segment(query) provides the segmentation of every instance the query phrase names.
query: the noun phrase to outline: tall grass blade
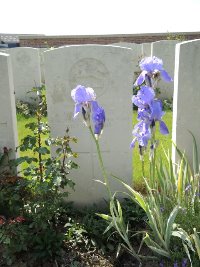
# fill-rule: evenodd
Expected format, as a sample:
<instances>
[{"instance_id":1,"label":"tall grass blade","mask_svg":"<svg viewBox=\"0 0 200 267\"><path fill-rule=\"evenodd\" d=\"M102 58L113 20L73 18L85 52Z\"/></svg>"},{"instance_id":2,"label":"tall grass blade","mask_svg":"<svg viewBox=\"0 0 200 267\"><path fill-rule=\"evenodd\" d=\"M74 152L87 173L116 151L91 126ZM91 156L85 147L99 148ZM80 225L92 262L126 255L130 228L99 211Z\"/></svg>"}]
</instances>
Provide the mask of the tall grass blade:
<instances>
[{"instance_id":1,"label":"tall grass blade","mask_svg":"<svg viewBox=\"0 0 200 267\"><path fill-rule=\"evenodd\" d=\"M150 249L158 254L168 258L170 258L170 255L168 251L162 249L162 247L161 247L151 239L147 233L146 233L145 237L143 239L146 244Z\"/></svg>"},{"instance_id":2,"label":"tall grass blade","mask_svg":"<svg viewBox=\"0 0 200 267\"><path fill-rule=\"evenodd\" d=\"M165 241L168 248L169 250L170 241L171 235L172 237L173 226L174 222L179 210L179 206L176 206L171 213L168 219L166 227L165 237Z\"/></svg>"},{"instance_id":3,"label":"tall grass blade","mask_svg":"<svg viewBox=\"0 0 200 267\"><path fill-rule=\"evenodd\" d=\"M196 249L196 250L200 261L200 239L198 234L195 228L192 230L194 230L194 234L192 234L192 237L194 241Z\"/></svg>"},{"instance_id":4,"label":"tall grass blade","mask_svg":"<svg viewBox=\"0 0 200 267\"><path fill-rule=\"evenodd\" d=\"M193 141L193 168L194 174L195 174L199 173L199 165L198 154L197 143L195 138L192 132L190 131L188 132L192 135Z\"/></svg>"}]
</instances>

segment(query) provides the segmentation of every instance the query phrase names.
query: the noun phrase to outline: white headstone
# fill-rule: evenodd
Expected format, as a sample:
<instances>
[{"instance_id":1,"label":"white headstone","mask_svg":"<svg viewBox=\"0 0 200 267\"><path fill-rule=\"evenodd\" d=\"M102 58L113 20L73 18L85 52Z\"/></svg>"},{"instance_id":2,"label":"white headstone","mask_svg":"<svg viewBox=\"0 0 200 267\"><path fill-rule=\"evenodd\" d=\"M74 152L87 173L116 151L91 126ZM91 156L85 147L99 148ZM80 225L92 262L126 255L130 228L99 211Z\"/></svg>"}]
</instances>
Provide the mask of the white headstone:
<instances>
[{"instance_id":1,"label":"white headstone","mask_svg":"<svg viewBox=\"0 0 200 267\"><path fill-rule=\"evenodd\" d=\"M192 164L192 153L193 148L192 137L189 132L190 130L195 137L199 148L200 140L200 86L199 88L200 82L200 40L191 40L193 41L188 41L177 44L176 49L175 69L174 86L173 116L173 125L172 138L178 148L185 152L191 164ZM175 152L175 148L172 149L174 162L178 161L177 160L177 155ZM200 156L200 149L199 154Z\"/></svg>"},{"instance_id":2,"label":"white headstone","mask_svg":"<svg viewBox=\"0 0 200 267\"><path fill-rule=\"evenodd\" d=\"M175 48L176 44L180 41L172 40L164 40L162 41L153 42L151 45L151 56L155 56L163 60L164 66L164 68L173 79L174 74L175 56ZM165 81L161 80L158 83L157 87L160 88L161 93L160 98L165 99L172 99L173 95L173 89L174 87L173 82L167 83Z\"/></svg>"},{"instance_id":3,"label":"white headstone","mask_svg":"<svg viewBox=\"0 0 200 267\"><path fill-rule=\"evenodd\" d=\"M45 48L39 48L40 63L41 77L41 81L44 85L45 84L45 80L44 67L44 51L46 51L49 49Z\"/></svg>"},{"instance_id":4,"label":"white headstone","mask_svg":"<svg viewBox=\"0 0 200 267\"><path fill-rule=\"evenodd\" d=\"M141 50L143 58L144 57L150 57L151 55L151 43L142 43L141 46Z\"/></svg>"},{"instance_id":5,"label":"white headstone","mask_svg":"<svg viewBox=\"0 0 200 267\"><path fill-rule=\"evenodd\" d=\"M15 102L14 91L12 71L10 57L8 54L0 53L0 96L1 94L0 101L0 151L2 152L3 147L7 147L8 149L12 149L12 152L10 156L12 158L16 158L16 154L15 150L17 146L17 130L16 113Z\"/></svg>"},{"instance_id":6,"label":"white headstone","mask_svg":"<svg viewBox=\"0 0 200 267\"><path fill-rule=\"evenodd\" d=\"M45 76L47 91L47 100L49 121L52 136L61 136L65 134L66 127L69 126L71 136L76 136L78 139L78 144L72 148L79 153L78 163L81 168L72 172L68 177L72 177L76 184L76 191L72 193L71 200L75 201L77 204L88 205L101 202L103 198L108 198L106 189L94 179L102 179L102 174L100 170L95 146L93 141L86 126L84 126L81 113L78 119L73 120L74 103L71 97L71 90L80 84L94 89L97 95L97 99L100 105L105 109L106 115L106 122L104 132L100 140L100 144L104 160L108 173L112 173L120 177L124 178L126 182L131 183L132 177L132 152L129 147L132 136L132 105L131 100L133 80L134 62L132 61L133 53L132 49L118 47L95 45L87 45L83 46L70 46L56 49L44 52L45 64ZM119 189L119 182L110 179L113 191Z\"/></svg>"},{"instance_id":7,"label":"white headstone","mask_svg":"<svg viewBox=\"0 0 200 267\"><path fill-rule=\"evenodd\" d=\"M139 63L143 57L142 54L142 48L141 44L132 43L124 42L120 42L116 43L113 43L112 46L118 46L126 48L131 48L133 51L132 55L132 60L134 64L134 71L133 75L134 81L137 79L138 75L139 71L140 73Z\"/></svg>"},{"instance_id":8,"label":"white headstone","mask_svg":"<svg viewBox=\"0 0 200 267\"><path fill-rule=\"evenodd\" d=\"M31 90L33 87L37 86L41 86L41 78L40 63L39 50L36 48L22 48L18 47L20 48L11 48L8 52L11 56L13 72L14 86L16 97L17 100L21 100L29 102L32 102L31 97L35 95L33 94L27 94L27 92Z\"/></svg>"}]
</instances>

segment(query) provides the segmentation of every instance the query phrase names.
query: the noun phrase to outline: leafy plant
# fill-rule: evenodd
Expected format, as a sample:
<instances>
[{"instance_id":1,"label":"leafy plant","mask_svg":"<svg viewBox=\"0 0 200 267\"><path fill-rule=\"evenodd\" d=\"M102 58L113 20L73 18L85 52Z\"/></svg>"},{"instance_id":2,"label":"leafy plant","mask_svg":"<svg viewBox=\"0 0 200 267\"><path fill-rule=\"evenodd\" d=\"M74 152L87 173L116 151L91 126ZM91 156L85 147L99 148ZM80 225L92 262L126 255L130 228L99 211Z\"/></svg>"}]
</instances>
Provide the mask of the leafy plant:
<instances>
[{"instance_id":1,"label":"leafy plant","mask_svg":"<svg viewBox=\"0 0 200 267\"><path fill-rule=\"evenodd\" d=\"M16 109L18 114L22 114L23 116L28 117L34 116L37 111L38 105L38 100L37 96L35 97L31 96L30 99L31 100L30 102L26 102L21 100L17 100L16 103ZM43 113L46 117L47 113L47 107L46 98L46 94L45 89L46 91L45 85L42 85L40 88L40 92L43 99ZM33 93L38 91L38 87L34 87L33 89L26 93Z\"/></svg>"},{"instance_id":2,"label":"leafy plant","mask_svg":"<svg viewBox=\"0 0 200 267\"><path fill-rule=\"evenodd\" d=\"M53 260L60 256L61 249L64 238L64 235L60 229L59 218L64 209L63 202L64 198L68 196L67 188L74 188L75 184L72 179L68 178L71 169L79 167L72 159L77 157L77 154L73 152L70 146L71 142L77 142L76 138L69 136L69 129L67 129L64 137L49 138L49 128L43 117L45 116L46 108L46 104L45 96L42 92L43 88L34 88L38 99L38 105L36 111L37 122L29 123L25 126L30 129L32 133L25 137L21 142L19 149L27 154L11 162L13 167L20 166L24 163L28 163L28 167L20 169L20 175L11 177L0 183L1 190L0 197L1 211L6 220L6 222L16 216L20 215L26 218L26 222L20 225L11 225L6 223L2 225L2 242L4 253L7 259L10 257L12 264L18 254L26 250L30 261L39 263L50 259ZM53 145L55 149L55 157L49 155ZM28 152L35 152L31 157ZM20 232L24 230L23 234Z\"/></svg>"}]
</instances>

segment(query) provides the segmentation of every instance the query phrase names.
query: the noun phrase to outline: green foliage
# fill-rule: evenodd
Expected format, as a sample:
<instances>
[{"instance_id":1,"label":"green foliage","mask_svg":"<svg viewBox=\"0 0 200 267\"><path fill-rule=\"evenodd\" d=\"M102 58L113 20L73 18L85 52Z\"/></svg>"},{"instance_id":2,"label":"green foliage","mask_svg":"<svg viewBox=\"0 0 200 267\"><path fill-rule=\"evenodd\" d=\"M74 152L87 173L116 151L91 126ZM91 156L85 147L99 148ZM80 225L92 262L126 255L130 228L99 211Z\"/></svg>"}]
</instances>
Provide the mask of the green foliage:
<instances>
[{"instance_id":1,"label":"green foliage","mask_svg":"<svg viewBox=\"0 0 200 267\"><path fill-rule=\"evenodd\" d=\"M32 102L25 102L21 100L17 100L16 105L16 107L17 113L22 115L27 118L27 117L31 117L35 115L37 111L38 105L38 97L30 97L31 101ZM46 95L45 89L45 85L42 85L39 89L41 97L42 97L43 105L42 103L43 109L43 113L46 117L47 113ZM30 93L36 92L38 91L38 87L34 87L31 91L27 92Z\"/></svg>"},{"instance_id":2,"label":"green foliage","mask_svg":"<svg viewBox=\"0 0 200 267\"><path fill-rule=\"evenodd\" d=\"M168 167L168 162L163 152L163 149L171 151L172 144L170 138L171 140L172 126L172 113L169 109L165 114L164 116L164 120L169 130L170 134L168 136L162 135L158 130L157 137L158 141L159 139L159 145L156 150L156 156L157 160L161 160L164 165ZM133 180L134 188L141 192L146 192L146 186L144 181L142 178L142 167L140 158L139 153L137 147L133 150ZM144 154L144 160L145 164L144 169L146 177L148 178L149 170L150 167L149 154L147 150ZM133 124L137 124L137 118L136 120L137 115L135 111L133 113Z\"/></svg>"},{"instance_id":3,"label":"green foliage","mask_svg":"<svg viewBox=\"0 0 200 267\"><path fill-rule=\"evenodd\" d=\"M30 262L36 262L39 264L48 260L53 260L60 256L61 248L65 237L60 228L59 219L63 210L63 199L68 196L68 189L74 189L75 184L72 179L68 178L69 172L79 166L72 160L78 156L72 150L69 144L77 142L76 138L69 137L69 129L67 129L64 137L49 138L49 127L43 118L46 111L44 95L42 93L43 88L34 88L38 98L37 102L38 104L36 111L36 120L31 122L29 120L25 127L30 130L30 134L24 137L18 149L25 154L11 163L13 167L21 166L25 163L29 165L25 168L20 170L20 175L10 176L6 174L5 179L1 180L0 185L0 209L1 213L6 220L1 227L0 235L2 236L1 242L3 249L3 254L7 264L13 264L18 254L27 251L28 258ZM11 218L22 215L26 222L10 224ZM54 157L50 157L50 149L54 150Z\"/></svg>"},{"instance_id":4,"label":"green foliage","mask_svg":"<svg viewBox=\"0 0 200 267\"><path fill-rule=\"evenodd\" d=\"M130 186L121 181L121 182L129 192L129 196L132 201L140 206L145 212L148 218L149 231L145 230L145 235L143 240L150 249L161 257L167 257L173 262L181 262L182 259L187 258L195 267L199 259L199 234L200 230L199 226L200 210L199 194L200 186L200 180L198 158L196 142L193 135L194 150L193 169L189 164L184 154L177 148L177 152L180 157L180 164L174 167L170 154L163 151L167 161L166 165L162 160L158 161L155 161L151 167L150 178L151 187L145 178L144 178L146 189L146 196L142 195Z\"/></svg>"},{"instance_id":5,"label":"green foliage","mask_svg":"<svg viewBox=\"0 0 200 267\"><path fill-rule=\"evenodd\" d=\"M19 254L23 251L26 252L28 249L28 245L30 240L29 229L28 225L24 223L19 221L19 222L12 220L9 221L4 223L0 225L0 243L3 249L3 258L5 262L8 266L11 266L14 262Z\"/></svg>"},{"instance_id":6,"label":"green foliage","mask_svg":"<svg viewBox=\"0 0 200 267\"><path fill-rule=\"evenodd\" d=\"M183 35L178 34L168 33L167 40L176 40L181 42L186 41L186 37Z\"/></svg>"}]
</instances>

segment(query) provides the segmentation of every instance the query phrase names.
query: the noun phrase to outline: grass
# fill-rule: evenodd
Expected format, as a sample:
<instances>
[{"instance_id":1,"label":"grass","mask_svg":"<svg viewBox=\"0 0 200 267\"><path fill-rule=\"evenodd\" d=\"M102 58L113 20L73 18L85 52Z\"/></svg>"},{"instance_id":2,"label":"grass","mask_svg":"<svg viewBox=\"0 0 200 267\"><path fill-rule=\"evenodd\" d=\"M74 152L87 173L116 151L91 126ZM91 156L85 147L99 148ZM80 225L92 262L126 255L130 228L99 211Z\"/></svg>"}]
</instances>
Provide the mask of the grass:
<instances>
[{"instance_id":1,"label":"grass","mask_svg":"<svg viewBox=\"0 0 200 267\"><path fill-rule=\"evenodd\" d=\"M168 136L164 136L159 133L159 131L157 131L157 137L160 141L159 148L158 146L157 153L157 157L158 159L162 157L163 151L162 146L167 150L171 150L172 142L171 144L172 123L172 112L170 111L166 111L166 113L163 118L168 127L170 133ZM134 185L138 190L142 190L143 185L142 178L141 163L137 147L133 150L133 181ZM32 122L36 121L36 118L32 117L30 118L26 118L18 113L17 117L18 127L18 133L19 143L20 143L22 138L23 138L29 134L31 134L31 130L25 127L26 124ZM148 151L145 156L145 174L148 178L149 169L149 166ZM137 124L137 113L138 112L134 111L133 116L133 124ZM28 155L27 154L26 150L25 152L20 152L20 156ZM43 141L45 137L46 136L43 136ZM27 166L25 165L24 164L23 168ZM33 157L34 153L32 153Z\"/></svg>"},{"instance_id":2,"label":"grass","mask_svg":"<svg viewBox=\"0 0 200 267\"><path fill-rule=\"evenodd\" d=\"M164 122L165 122L168 127L169 131L169 135L161 135L158 128L156 132L156 137L159 141L159 145L157 149L157 159L163 158L162 159L164 163L166 161L164 157L162 157L163 153L163 148L168 151L168 150L171 151L172 144L171 140L172 136L172 111L166 111L165 115L163 117ZM136 145L133 151L133 181L134 187L138 190L142 190L143 188L142 173L141 162L138 150ZM148 149L147 151L144 158L145 164L145 175L148 179L149 167L149 158ZM133 118L133 124L135 125L137 122L137 113L138 112L134 111Z\"/></svg>"},{"instance_id":3,"label":"grass","mask_svg":"<svg viewBox=\"0 0 200 267\"><path fill-rule=\"evenodd\" d=\"M36 117L30 117L26 118L22 115L21 114L17 114L17 121L18 135L19 145L21 144L21 140L28 135L32 135L33 134L31 130L30 129L25 127L25 125L29 123L36 122ZM28 154L31 158L31 156L35 157L34 152L29 150L27 151L19 152L19 155L22 156L27 156L27 153L30 153ZM47 135L42 135L42 144L44 144L44 141L47 137ZM23 169L27 167L29 165L24 163L23 165L22 163L21 169ZM43 121L46 121L46 118L44 118Z\"/></svg>"}]
</instances>

